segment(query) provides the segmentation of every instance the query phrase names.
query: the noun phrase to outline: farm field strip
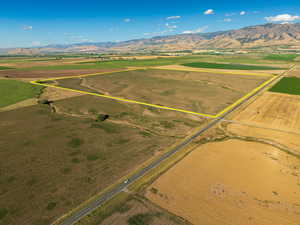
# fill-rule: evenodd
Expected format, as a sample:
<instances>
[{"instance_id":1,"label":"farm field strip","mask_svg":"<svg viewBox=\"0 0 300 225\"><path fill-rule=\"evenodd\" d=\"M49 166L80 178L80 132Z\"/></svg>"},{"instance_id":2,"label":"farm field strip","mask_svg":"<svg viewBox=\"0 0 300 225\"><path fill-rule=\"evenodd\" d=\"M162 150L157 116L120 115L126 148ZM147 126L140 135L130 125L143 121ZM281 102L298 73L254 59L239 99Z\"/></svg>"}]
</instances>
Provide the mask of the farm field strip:
<instances>
[{"instance_id":1,"label":"farm field strip","mask_svg":"<svg viewBox=\"0 0 300 225\"><path fill-rule=\"evenodd\" d=\"M257 73L241 72L225 71L227 70L222 71L214 69L206 68L205 69L201 68L190 67L182 65L168 65L166 66L160 66L155 68L159 69L172 70L184 71L203 72L211 73L224 74L237 75L256 76L272 76L272 74L264 73Z\"/></svg>"},{"instance_id":2,"label":"farm field strip","mask_svg":"<svg viewBox=\"0 0 300 225\"><path fill-rule=\"evenodd\" d=\"M125 102L143 105L161 109L176 111L200 116L210 118L215 118L219 117L233 108L239 104L259 90L266 86L278 77L268 74L256 74L257 76L272 77L242 97L232 104L230 105L220 112L214 115L206 113L201 113L189 110L182 109L154 104L124 98L112 96L104 94L100 94L86 91L78 90L70 88L62 87L45 83L43 82L52 81L74 78L78 78L94 76L101 75L106 75L118 72L125 72L132 71L141 70L140 68L138 69L131 69L119 71L88 74L81 75L77 76L70 76L54 78L32 81L30 83L38 85L66 90L100 97L112 99ZM232 72L221 72L217 71L216 73L223 74L234 74L238 75L240 73ZM249 73L243 73L239 75L249 75ZM204 71L212 73L212 71L202 70ZM147 68L142 68L143 71ZM253 75L255 73L250 73Z\"/></svg>"}]
</instances>

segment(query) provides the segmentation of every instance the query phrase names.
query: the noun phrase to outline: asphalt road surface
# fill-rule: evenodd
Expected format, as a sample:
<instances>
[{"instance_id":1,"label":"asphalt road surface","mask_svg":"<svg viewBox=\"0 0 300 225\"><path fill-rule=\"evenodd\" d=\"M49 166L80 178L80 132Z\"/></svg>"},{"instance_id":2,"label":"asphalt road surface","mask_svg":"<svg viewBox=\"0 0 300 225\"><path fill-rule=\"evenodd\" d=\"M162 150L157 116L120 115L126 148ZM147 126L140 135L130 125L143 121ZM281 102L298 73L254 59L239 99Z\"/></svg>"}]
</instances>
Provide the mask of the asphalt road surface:
<instances>
[{"instance_id":1,"label":"asphalt road surface","mask_svg":"<svg viewBox=\"0 0 300 225\"><path fill-rule=\"evenodd\" d=\"M116 185L114 188L108 191L83 207L83 208L79 209L72 214L59 224L61 225L72 225L78 221L92 212L106 202L111 199L123 190L143 176L152 169L156 168L159 164L173 155L177 152L181 150L194 140L194 139L198 137L206 131L221 121L229 114L235 110L250 99L258 95L264 91L268 87L278 81L282 78L284 74L282 74L275 79L270 83L260 89L255 93L254 93L237 105L230 110L226 112L221 116L215 119L214 119L203 128L196 133L192 136L181 143L168 152L164 154L158 159L134 174L125 181Z\"/></svg>"}]
</instances>

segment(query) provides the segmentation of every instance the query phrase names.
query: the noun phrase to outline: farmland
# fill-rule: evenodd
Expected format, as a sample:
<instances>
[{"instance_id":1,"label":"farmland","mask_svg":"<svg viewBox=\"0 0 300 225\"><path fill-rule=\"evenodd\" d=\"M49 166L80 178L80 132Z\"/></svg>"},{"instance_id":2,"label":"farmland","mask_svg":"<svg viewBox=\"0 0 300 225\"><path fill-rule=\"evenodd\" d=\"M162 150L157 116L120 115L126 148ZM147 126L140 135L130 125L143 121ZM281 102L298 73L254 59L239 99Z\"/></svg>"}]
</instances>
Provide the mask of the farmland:
<instances>
[{"instance_id":1,"label":"farmland","mask_svg":"<svg viewBox=\"0 0 300 225\"><path fill-rule=\"evenodd\" d=\"M169 171L163 175L150 186L146 195L150 199L157 204L171 212L184 218L194 224L279 224L296 224L299 220L300 203L299 180L295 174L299 173L300 163L297 159L271 146L255 143L236 140L229 140L224 142L209 143L197 149Z\"/></svg>"},{"instance_id":2,"label":"farmland","mask_svg":"<svg viewBox=\"0 0 300 225\"><path fill-rule=\"evenodd\" d=\"M48 224L61 215L67 212L125 175L147 160L162 153L164 149L185 137L196 127L205 124L205 120L182 114L160 110L155 110L137 105L131 105L106 99L101 99L90 96L80 96L53 102L53 106L38 105L1 113L0 122L0 140L1 144L0 159L1 176L0 180L1 200L0 207L8 212L2 222L8 224ZM102 122L97 120L99 114L109 114L109 120Z\"/></svg>"},{"instance_id":3,"label":"farmland","mask_svg":"<svg viewBox=\"0 0 300 225\"><path fill-rule=\"evenodd\" d=\"M56 80L59 86L91 92L96 92L107 95L120 97L152 104L182 109L200 113L212 114L216 114L227 106L231 104L268 79L268 77L260 76L255 76L203 73L185 71L159 70L149 69L151 70L138 70L114 73L96 76L80 78L64 79Z\"/></svg>"},{"instance_id":4,"label":"farmland","mask_svg":"<svg viewBox=\"0 0 300 225\"><path fill-rule=\"evenodd\" d=\"M263 58L267 60L272 60L287 61L292 61L298 57L300 56L297 54L270 54L272 55L268 55Z\"/></svg>"},{"instance_id":5,"label":"farmland","mask_svg":"<svg viewBox=\"0 0 300 225\"><path fill-rule=\"evenodd\" d=\"M0 66L0 70L4 70L13 69L9 67Z\"/></svg>"},{"instance_id":6,"label":"farmland","mask_svg":"<svg viewBox=\"0 0 300 225\"><path fill-rule=\"evenodd\" d=\"M271 92L276 92L290 94L296 95L300 95L300 78L294 77L285 77L279 81L277 84L270 89Z\"/></svg>"},{"instance_id":7,"label":"farmland","mask_svg":"<svg viewBox=\"0 0 300 225\"><path fill-rule=\"evenodd\" d=\"M220 69L239 70L278 70L282 69L277 67L261 66L251 65L233 64L216 63L200 62L194 62L196 63L191 63L183 64L184 66L200 68L205 68Z\"/></svg>"},{"instance_id":8,"label":"farmland","mask_svg":"<svg viewBox=\"0 0 300 225\"><path fill-rule=\"evenodd\" d=\"M278 75L289 66L289 61L263 59L264 55L201 55L178 57L154 56L126 57L116 60L117 56L102 57L84 55L65 57L60 56L0 58L0 66L16 69L0 71L0 102L7 102L0 106L0 224L23 225L49 225L75 208L85 206L86 201L93 199L116 184L123 183L130 173L138 171L206 126L212 119L201 116L126 102L50 87L32 86L28 81L55 78L44 83L72 89L124 98L162 106L215 115L272 77ZM299 201L299 160L296 156L300 152L299 133L299 98L295 95L265 92L238 110L217 126L205 132L180 151L176 157L165 161L131 186L125 189L91 215L78 222L77 225L135 225L140 224L159 225L224 224L240 224L245 221L258 224L281 224L298 221ZM77 76L105 72L105 74L58 79L67 76ZM20 104L25 99L32 100L32 105ZM181 66L189 63L197 63L198 67ZM269 177L272 182L271 187L263 177ZM288 192L283 185L289 185ZM3 107L10 104L12 108Z\"/></svg>"},{"instance_id":9,"label":"farmland","mask_svg":"<svg viewBox=\"0 0 300 225\"><path fill-rule=\"evenodd\" d=\"M263 94L260 98L253 102L244 109L237 112L234 119L243 123L264 127L299 133L300 131L300 123L299 119L300 107L300 100L299 96L288 95L282 94L272 93L268 92Z\"/></svg>"},{"instance_id":10,"label":"farmland","mask_svg":"<svg viewBox=\"0 0 300 225\"><path fill-rule=\"evenodd\" d=\"M38 96L41 92L42 87L38 87L24 82L14 80L0 79L0 97L1 95L0 102L0 108L31 98L34 98Z\"/></svg>"}]
</instances>

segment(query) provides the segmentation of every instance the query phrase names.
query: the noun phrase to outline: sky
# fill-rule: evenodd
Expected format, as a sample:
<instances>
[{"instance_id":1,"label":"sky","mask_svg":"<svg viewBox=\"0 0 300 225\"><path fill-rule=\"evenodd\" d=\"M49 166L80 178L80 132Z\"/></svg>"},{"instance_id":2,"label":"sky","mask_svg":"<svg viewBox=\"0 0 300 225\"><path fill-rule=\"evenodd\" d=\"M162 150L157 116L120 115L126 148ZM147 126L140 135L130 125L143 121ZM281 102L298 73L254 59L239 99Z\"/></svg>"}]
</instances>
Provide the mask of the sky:
<instances>
[{"instance_id":1,"label":"sky","mask_svg":"<svg viewBox=\"0 0 300 225\"><path fill-rule=\"evenodd\" d=\"M150 1L136 0L83 0L15 0L0 2L0 48L25 47L35 47L53 44L66 44L86 42L92 42L121 41L142 38L149 38L154 36L169 35L185 33L212 32L216 31L234 29L271 22L276 23L291 23L300 22L300 7L299 0L281 0L263 1L259 0L243 1L239 0L223 1L218 0L212 1L190 0L154 0Z\"/></svg>"}]
</instances>

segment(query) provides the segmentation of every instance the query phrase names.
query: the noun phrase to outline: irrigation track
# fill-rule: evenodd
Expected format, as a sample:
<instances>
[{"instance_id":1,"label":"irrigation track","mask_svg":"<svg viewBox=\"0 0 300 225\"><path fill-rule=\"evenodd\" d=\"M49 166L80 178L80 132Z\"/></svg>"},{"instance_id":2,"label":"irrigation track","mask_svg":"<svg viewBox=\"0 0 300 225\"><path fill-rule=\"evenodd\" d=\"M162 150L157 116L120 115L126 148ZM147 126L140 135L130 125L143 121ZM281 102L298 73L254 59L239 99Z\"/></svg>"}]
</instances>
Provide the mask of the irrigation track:
<instances>
[{"instance_id":1,"label":"irrigation track","mask_svg":"<svg viewBox=\"0 0 300 225\"><path fill-rule=\"evenodd\" d=\"M291 68L280 75L275 79L271 82L243 100L225 113L209 122L205 127L201 129L193 135L178 145L168 152L164 154L159 158L147 166L130 176L127 180L115 185L114 187L85 205L74 212L60 223L57 224L62 225L72 225L98 208L106 202L121 192L140 178L144 176L146 173L155 168L159 165L164 161L173 155L181 150L189 144L195 139L212 127L223 120L229 114L234 111L238 108L243 104L252 98L260 94L272 85L279 81L283 76L293 68L293 65Z\"/></svg>"}]
</instances>

